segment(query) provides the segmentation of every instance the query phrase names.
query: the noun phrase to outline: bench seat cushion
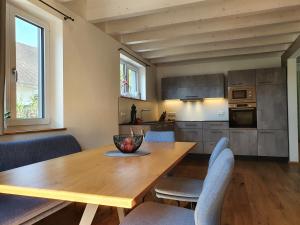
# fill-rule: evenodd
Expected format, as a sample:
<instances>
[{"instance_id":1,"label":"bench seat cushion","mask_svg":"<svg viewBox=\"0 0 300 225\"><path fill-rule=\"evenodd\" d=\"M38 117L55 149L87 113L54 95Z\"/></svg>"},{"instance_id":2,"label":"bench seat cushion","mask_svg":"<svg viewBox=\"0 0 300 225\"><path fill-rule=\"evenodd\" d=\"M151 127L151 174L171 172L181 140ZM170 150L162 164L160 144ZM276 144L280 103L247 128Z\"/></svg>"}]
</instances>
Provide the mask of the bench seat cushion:
<instances>
[{"instance_id":1,"label":"bench seat cushion","mask_svg":"<svg viewBox=\"0 0 300 225\"><path fill-rule=\"evenodd\" d=\"M0 172L3 171L23 166L47 160L71 154L76 153L81 151L81 147L75 138L71 135L61 135L57 136L54 136L30 140L26 140L9 142L0 142Z\"/></svg>"},{"instance_id":2,"label":"bench seat cushion","mask_svg":"<svg viewBox=\"0 0 300 225\"><path fill-rule=\"evenodd\" d=\"M40 214L52 209L64 203L63 201L50 200L46 199L36 198L25 197L21 196L7 195L0 194L0 225L14 225L21 224L35 217L40 215Z\"/></svg>"}]
</instances>

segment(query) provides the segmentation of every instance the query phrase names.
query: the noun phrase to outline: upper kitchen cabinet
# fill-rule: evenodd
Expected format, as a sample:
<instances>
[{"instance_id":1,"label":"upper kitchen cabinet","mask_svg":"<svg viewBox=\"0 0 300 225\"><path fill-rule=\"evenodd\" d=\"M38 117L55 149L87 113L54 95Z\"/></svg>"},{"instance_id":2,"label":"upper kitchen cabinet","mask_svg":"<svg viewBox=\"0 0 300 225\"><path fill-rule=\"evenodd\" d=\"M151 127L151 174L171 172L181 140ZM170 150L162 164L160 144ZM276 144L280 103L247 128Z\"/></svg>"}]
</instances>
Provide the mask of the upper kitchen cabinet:
<instances>
[{"instance_id":1,"label":"upper kitchen cabinet","mask_svg":"<svg viewBox=\"0 0 300 225\"><path fill-rule=\"evenodd\" d=\"M224 98L224 74L214 74L212 75L204 75L190 76L174 77L162 78L161 85L162 100L173 99L191 100L195 99L210 98Z\"/></svg>"},{"instance_id":2,"label":"upper kitchen cabinet","mask_svg":"<svg viewBox=\"0 0 300 225\"><path fill-rule=\"evenodd\" d=\"M257 125L258 129L287 129L287 105L286 76L285 72L280 69L265 69L261 70L257 70L257 84L256 88L257 96Z\"/></svg>"},{"instance_id":3,"label":"upper kitchen cabinet","mask_svg":"<svg viewBox=\"0 0 300 225\"><path fill-rule=\"evenodd\" d=\"M256 70L256 83L257 85L274 84L286 84L286 79L285 72L283 68L270 68L266 69L260 69Z\"/></svg>"},{"instance_id":4,"label":"upper kitchen cabinet","mask_svg":"<svg viewBox=\"0 0 300 225\"><path fill-rule=\"evenodd\" d=\"M253 69L250 70L243 70L229 71L228 74L228 85L229 87L242 86L255 86L256 82L255 74L255 70Z\"/></svg>"}]
</instances>

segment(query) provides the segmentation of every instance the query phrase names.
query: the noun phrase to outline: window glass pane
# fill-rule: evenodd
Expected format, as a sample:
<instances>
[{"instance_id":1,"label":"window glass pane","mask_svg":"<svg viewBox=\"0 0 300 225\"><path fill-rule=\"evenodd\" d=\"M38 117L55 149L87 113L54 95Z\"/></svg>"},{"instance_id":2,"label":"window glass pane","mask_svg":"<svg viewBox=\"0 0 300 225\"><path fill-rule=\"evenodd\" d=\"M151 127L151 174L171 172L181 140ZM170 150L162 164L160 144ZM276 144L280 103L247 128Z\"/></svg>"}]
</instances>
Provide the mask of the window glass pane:
<instances>
[{"instance_id":1,"label":"window glass pane","mask_svg":"<svg viewBox=\"0 0 300 225\"><path fill-rule=\"evenodd\" d=\"M15 16L16 59L16 69L18 74L18 78L16 84L16 119L26 119L43 118L43 76L44 72L43 63L44 58L43 53L44 47L43 32L43 28L42 28Z\"/></svg>"},{"instance_id":2,"label":"window glass pane","mask_svg":"<svg viewBox=\"0 0 300 225\"><path fill-rule=\"evenodd\" d=\"M125 65L124 63L120 63L120 81L121 95L125 95L128 91L128 80L126 74Z\"/></svg>"},{"instance_id":3,"label":"window glass pane","mask_svg":"<svg viewBox=\"0 0 300 225\"><path fill-rule=\"evenodd\" d=\"M130 94L132 97L136 97L138 96L137 89L137 72L131 69L128 69L129 83L129 90Z\"/></svg>"}]
</instances>

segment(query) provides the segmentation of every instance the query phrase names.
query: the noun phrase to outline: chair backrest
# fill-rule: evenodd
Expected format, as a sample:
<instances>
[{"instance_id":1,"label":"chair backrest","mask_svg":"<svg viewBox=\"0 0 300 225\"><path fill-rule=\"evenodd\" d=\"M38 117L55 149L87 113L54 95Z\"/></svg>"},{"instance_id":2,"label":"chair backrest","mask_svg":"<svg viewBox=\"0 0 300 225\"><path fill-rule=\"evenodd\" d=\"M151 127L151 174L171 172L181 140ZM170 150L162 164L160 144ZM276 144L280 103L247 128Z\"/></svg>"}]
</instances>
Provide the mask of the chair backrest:
<instances>
[{"instance_id":1,"label":"chair backrest","mask_svg":"<svg viewBox=\"0 0 300 225\"><path fill-rule=\"evenodd\" d=\"M74 153L81 151L81 147L75 138L71 135L57 135L59 136L54 136L34 139L30 140L15 141L9 142L4 142L0 143L0 171L3 171L35 163L59 157Z\"/></svg>"},{"instance_id":2,"label":"chair backrest","mask_svg":"<svg viewBox=\"0 0 300 225\"><path fill-rule=\"evenodd\" d=\"M145 139L143 139L147 142L175 142L175 135L174 131L148 131L145 136Z\"/></svg>"},{"instance_id":3,"label":"chair backrest","mask_svg":"<svg viewBox=\"0 0 300 225\"><path fill-rule=\"evenodd\" d=\"M223 150L214 163L208 173L204 181L203 188L199 198L197 204L195 211L195 225L219 225L221 218L221 213L223 202L224 196L228 185L231 179L231 175L233 170L234 164L234 158L233 154L231 150L227 148L228 149Z\"/></svg>"},{"instance_id":4,"label":"chair backrest","mask_svg":"<svg viewBox=\"0 0 300 225\"><path fill-rule=\"evenodd\" d=\"M210 157L208 165L208 169L210 169L210 168L213 164L219 155L224 149L228 147L229 142L228 138L224 137L222 137L218 142L215 147Z\"/></svg>"}]
</instances>

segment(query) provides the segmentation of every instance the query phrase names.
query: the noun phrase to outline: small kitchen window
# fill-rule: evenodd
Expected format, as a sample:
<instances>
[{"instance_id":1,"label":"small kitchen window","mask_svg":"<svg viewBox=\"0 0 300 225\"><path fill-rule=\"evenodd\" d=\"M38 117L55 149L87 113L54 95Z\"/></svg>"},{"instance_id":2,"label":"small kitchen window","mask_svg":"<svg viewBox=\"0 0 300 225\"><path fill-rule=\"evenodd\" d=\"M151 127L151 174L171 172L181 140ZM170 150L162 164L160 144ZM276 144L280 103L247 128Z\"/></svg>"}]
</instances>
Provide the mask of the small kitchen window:
<instances>
[{"instance_id":1,"label":"small kitchen window","mask_svg":"<svg viewBox=\"0 0 300 225\"><path fill-rule=\"evenodd\" d=\"M8 38L7 42L9 47L8 50L8 71L6 79L6 111L10 113L11 118L9 121L9 125L23 125L46 124L48 123L46 92L46 80L48 64L49 44L49 25L45 22L19 9L9 6L8 34Z\"/></svg>"},{"instance_id":2,"label":"small kitchen window","mask_svg":"<svg viewBox=\"0 0 300 225\"><path fill-rule=\"evenodd\" d=\"M145 75L146 71L145 66L142 65L133 60L125 55L121 54L120 55L120 95L124 97L133 98L135 99L146 100Z\"/></svg>"}]
</instances>

